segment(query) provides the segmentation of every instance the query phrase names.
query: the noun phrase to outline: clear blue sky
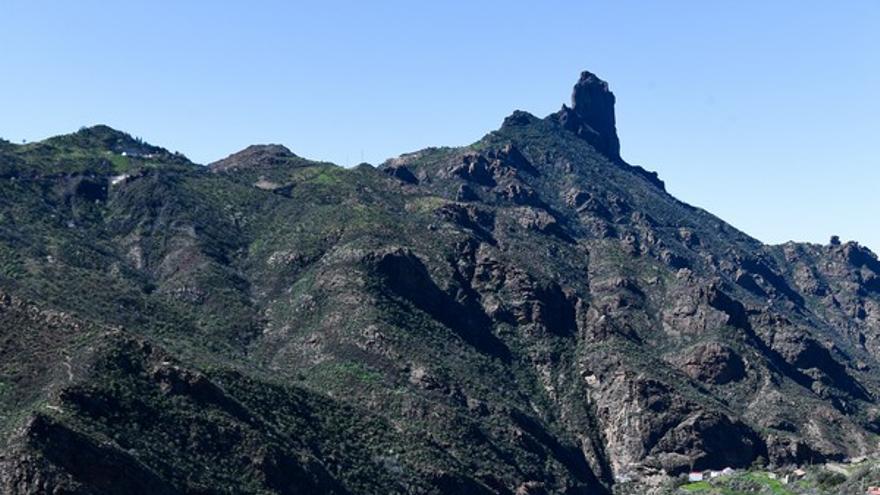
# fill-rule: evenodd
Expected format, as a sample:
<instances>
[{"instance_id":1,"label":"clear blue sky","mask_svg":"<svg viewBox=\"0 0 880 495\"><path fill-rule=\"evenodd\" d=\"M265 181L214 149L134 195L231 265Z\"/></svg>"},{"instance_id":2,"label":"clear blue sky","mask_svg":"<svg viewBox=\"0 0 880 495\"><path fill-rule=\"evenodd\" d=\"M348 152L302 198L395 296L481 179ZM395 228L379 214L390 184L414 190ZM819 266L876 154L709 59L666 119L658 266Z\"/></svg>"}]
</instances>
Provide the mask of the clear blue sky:
<instances>
[{"instance_id":1,"label":"clear blue sky","mask_svg":"<svg viewBox=\"0 0 880 495\"><path fill-rule=\"evenodd\" d=\"M473 142L518 107L543 117L565 102L581 69L589 69L609 81L618 98L618 124L624 159L658 171L674 195L718 215L767 243L799 239L825 243L832 233L880 249L880 154L880 1L596 2L460 2L140 1L128 2L5 0L0 18L0 136L16 141L33 140L103 122L206 163L252 143L281 142L302 156L350 165L363 160L373 162L430 145L461 145Z\"/></svg>"}]
</instances>

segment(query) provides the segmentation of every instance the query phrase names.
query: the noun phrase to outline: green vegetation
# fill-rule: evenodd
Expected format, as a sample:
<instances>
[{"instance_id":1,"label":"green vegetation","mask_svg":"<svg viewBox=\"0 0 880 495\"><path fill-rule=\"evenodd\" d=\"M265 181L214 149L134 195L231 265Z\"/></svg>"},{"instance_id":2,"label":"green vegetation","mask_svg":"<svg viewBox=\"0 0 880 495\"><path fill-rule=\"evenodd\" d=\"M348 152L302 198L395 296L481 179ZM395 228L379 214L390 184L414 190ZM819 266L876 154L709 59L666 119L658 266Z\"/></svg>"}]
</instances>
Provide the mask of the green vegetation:
<instances>
[{"instance_id":1,"label":"green vegetation","mask_svg":"<svg viewBox=\"0 0 880 495\"><path fill-rule=\"evenodd\" d=\"M673 494L740 495L758 494L763 495L838 495L842 494L863 495L867 486L875 486L879 478L880 466L875 458L858 464L846 465L835 464L831 466L818 465L805 467L806 474L802 476L794 476L792 467L774 471L758 470L739 471L733 474L696 482L684 482L680 486L670 488L663 493ZM844 469L851 473L847 476L835 470Z\"/></svg>"},{"instance_id":2,"label":"green vegetation","mask_svg":"<svg viewBox=\"0 0 880 495\"><path fill-rule=\"evenodd\" d=\"M669 493L850 494L877 477L867 465L836 474L815 466L803 479L784 484L765 470L861 454L862 446L875 445L880 362L873 354L880 264L858 245L765 247L707 213L674 200L649 173L603 155L552 117L543 120L518 113L501 128L466 148L431 148L392 160L381 166L350 169L304 159L279 146L253 146L207 168L103 125L24 146L0 143L0 491L31 475L20 459L39 459L59 493L335 493L643 493L652 468L679 474L699 464L737 467L737 474L696 483L669 480ZM618 465L635 468L629 482L614 482Z\"/></svg>"},{"instance_id":3,"label":"green vegetation","mask_svg":"<svg viewBox=\"0 0 880 495\"><path fill-rule=\"evenodd\" d=\"M378 373L372 370L367 369L363 364L355 362L332 362L321 365L319 365L311 371L315 382L331 389L339 387L342 382L353 380L360 382L364 385L377 384L382 381L382 376Z\"/></svg>"},{"instance_id":4,"label":"green vegetation","mask_svg":"<svg viewBox=\"0 0 880 495\"><path fill-rule=\"evenodd\" d=\"M712 485L707 481L699 481L686 484L681 487L682 490L689 493L697 493L709 491L712 489Z\"/></svg>"}]
</instances>

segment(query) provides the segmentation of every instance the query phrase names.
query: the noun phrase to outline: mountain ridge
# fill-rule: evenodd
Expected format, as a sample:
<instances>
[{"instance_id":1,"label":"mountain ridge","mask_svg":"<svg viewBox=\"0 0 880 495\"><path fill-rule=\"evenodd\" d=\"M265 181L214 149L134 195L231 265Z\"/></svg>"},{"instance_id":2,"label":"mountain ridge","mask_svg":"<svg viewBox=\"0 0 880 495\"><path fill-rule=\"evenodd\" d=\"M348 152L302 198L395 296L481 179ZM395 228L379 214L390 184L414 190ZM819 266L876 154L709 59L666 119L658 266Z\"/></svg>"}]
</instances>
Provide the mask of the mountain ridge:
<instances>
[{"instance_id":1,"label":"mountain ridge","mask_svg":"<svg viewBox=\"0 0 880 495\"><path fill-rule=\"evenodd\" d=\"M761 459L780 465L843 459L875 452L880 426L880 264L873 252L854 243L764 245L721 220L670 195L656 175L620 159L610 87L587 71L574 87L572 105L542 119L518 110L469 147L421 149L370 167L345 168L302 158L280 145L251 146L205 168L104 127L33 145L0 147L0 299L0 488L9 493L217 492L280 493L622 493L634 484L659 494L668 478L691 469L745 467ZM65 444L89 453L78 458Z\"/></svg>"}]
</instances>

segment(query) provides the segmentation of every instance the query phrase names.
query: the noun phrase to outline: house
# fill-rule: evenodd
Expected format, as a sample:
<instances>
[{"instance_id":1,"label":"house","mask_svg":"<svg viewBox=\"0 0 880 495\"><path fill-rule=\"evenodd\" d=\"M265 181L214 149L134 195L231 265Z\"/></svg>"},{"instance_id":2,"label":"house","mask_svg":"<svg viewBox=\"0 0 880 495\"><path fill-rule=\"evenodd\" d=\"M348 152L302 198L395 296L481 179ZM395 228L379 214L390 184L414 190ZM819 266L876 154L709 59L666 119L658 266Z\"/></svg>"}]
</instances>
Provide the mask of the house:
<instances>
[{"instance_id":1,"label":"house","mask_svg":"<svg viewBox=\"0 0 880 495\"><path fill-rule=\"evenodd\" d=\"M874 486L869 486L866 491L866 495L880 495L880 487Z\"/></svg>"},{"instance_id":2,"label":"house","mask_svg":"<svg viewBox=\"0 0 880 495\"><path fill-rule=\"evenodd\" d=\"M774 480L778 478L777 474L772 472L768 472L767 475L769 479L773 479Z\"/></svg>"},{"instance_id":3,"label":"house","mask_svg":"<svg viewBox=\"0 0 880 495\"><path fill-rule=\"evenodd\" d=\"M806 471L800 468L798 468L794 470L792 474L796 477L798 478L802 477L806 475Z\"/></svg>"},{"instance_id":4,"label":"house","mask_svg":"<svg viewBox=\"0 0 880 495\"><path fill-rule=\"evenodd\" d=\"M117 185L123 182L129 178L130 177L127 173L122 175L112 176L110 180L110 185L112 186Z\"/></svg>"},{"instance_id":5,"label":"house","mask_svg":"<svg viewBox=\"0 0 880 495\"><path fill-rule=\"evenodd\" d=\"M689 473L688 477L688 481L691 482L696 482L703 481L705 475L701 472L693 471Z\"/></svg>"},{"instance_id":6,"label":"house","mask_svg":"<svg viewBox=\"0 0 880 495\"><path fill-rule=\"evenodd\" d=\"M716 478L733 474L735 470L729 467L725 467L724 469L720 470L710 470L706 473L708 473L708 477L712 478Z\"/></svg>"}]
</instances>

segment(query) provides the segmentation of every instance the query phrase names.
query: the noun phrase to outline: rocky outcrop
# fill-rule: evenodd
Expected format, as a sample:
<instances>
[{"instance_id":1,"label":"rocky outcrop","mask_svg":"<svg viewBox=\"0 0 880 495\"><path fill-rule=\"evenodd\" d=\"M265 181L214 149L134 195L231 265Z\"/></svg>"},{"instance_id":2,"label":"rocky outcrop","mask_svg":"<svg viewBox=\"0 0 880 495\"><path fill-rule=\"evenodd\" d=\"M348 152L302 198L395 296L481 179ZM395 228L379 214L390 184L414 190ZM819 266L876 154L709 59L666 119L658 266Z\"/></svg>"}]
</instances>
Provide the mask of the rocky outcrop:
<instances>
[{"instance_id":1,"label":"rocky outcrop","mask_svg":"<svg viewBox=\"0 0 880 495\"><path fill-rule=\"evenodd\" d=\"M600 152L612 159L616 160L620 158L620 145L616 129L614 108L615 104L615 96L610 90L608 84L589 71L584 71L574 87L571 99L571 108L565 105L557 114L560 124L588 142Z\"/></svg>"},{"instance_id":2,"label":"rocky outcrop","mask_svg":"<svg viewBox=\"0 0 880 495\"><path fill-rule=\"evenodd\" d=\"M583 71L573 90L571 100L571 107L564 105L560 111L550 116L564 128L572 132L590 144L599 152L629 171L643 178L660 189L665 189L665 185L656 172L648 171L640 167L627 164L622 159L620 153L620 144L616 129L615 104L615 97L609 88L608 83L589 71Z\"/></svg>"},{"instance_id":3,"label":"rocky outcrop","mask_svg":"<svg viewBox=\"0 0 880 495\"><path fill-rule=\"evenodd\" d=\"M458 189L455 197L457 201L462 201L462 202L479 200L479 196L469 185L465 184L461 184Z\"/></svg>"},{"instance_id":4,"label":"rocky outcrop","mask_svg":"<svg viewBox=\"0 0 880 495\"><path fill-rule=\"evenodd\" d=\"M97 444L87 436L43 416L37 416L27 428L28 441L36 445L52 464L59 467L81 486L81 493L88 493L94 490L98 492L121 492L135 494L153 494L168 495L180 493L174 487L129 454L110 444Z\"/></svg>"},{"instance_id":5,"label":"rocky outcrop","mask_svg":"<svg viewBox=\"0 0 880 495\"><path fill-rule=\"evenodd\" d=\"M55 466L40 455L29 453L23 447L20 451L14 448L0 455L0 492L11 495L25 495L50 493L81 494L91 493L88 488L77 482L70 474Z\"/></svg>"},{"instance_id":6,"label":"rocky outcrop","mask_svg":"<svg viewBox=\"0 0 880 495\"><path fill-rule=\"evenodd\" d=\"M721 465L746 466L756 457L765 453L765 445L759 435L741 421L720 412L705 408L689 400L667 384L638 373L622 370L609 377L591 379L598 417L603 427L606 444L617 477L628 477L642 468L649 467L663 472L675 473Z\"/></svg>"},{"instance_id":7,"label":"rocky outcrop","mask_svg":"<svg viewBox=\"0 0 880 495\"><path fill-rule=\"evenodd\" d=\"M536 175L538 172L521 152L511 144L507 144L498 149L493 149L482 153L472 152L463 155L460 163L449 168L448 174L491 189L500 183L515 179L521 174ZM392 164L385 168L396 169L399 165Z\"/></svg>"},{"instance_id":8,"label":"rocky outcrop","mask_svg":"<svg viewBox=\"0 0 880 495\"><path fill-rule=\"evenodd\" d=\"M382 170L389 175L407 184L418 184L418 179L404 164L399 164L386 167Z\"/></svg>"},{"instance_id":9,"label":"rocky outcrop","mask_svg":"<svg viewBox=\"0 0 880 495\"><path fill-rule=\"evenodd\" d=\"M383 285L395 294L436 319L464 340L486 354L505 360L509 359L509 350L491 331L491 322L474 297L454 298L450 293L467 293L467 287L452 287L443 292L427 271L422 261L409 250L397 248L370 253L363 260L383 281Z\"/></svg>"},{"instance_id":10,"label":"rocky outcrop","mask_svg":"<svg viewBox=\"0 0 880 495\"><path fill-rule=\"evenodd\" d=\"M718 343L712 342L695 346L684 353L679 359L677 363L685 373L693 379L703 383L722 385L732 381L741 380L745 375L745 366L741 357L733 349Z\"/></svg>"}]
</instances>

